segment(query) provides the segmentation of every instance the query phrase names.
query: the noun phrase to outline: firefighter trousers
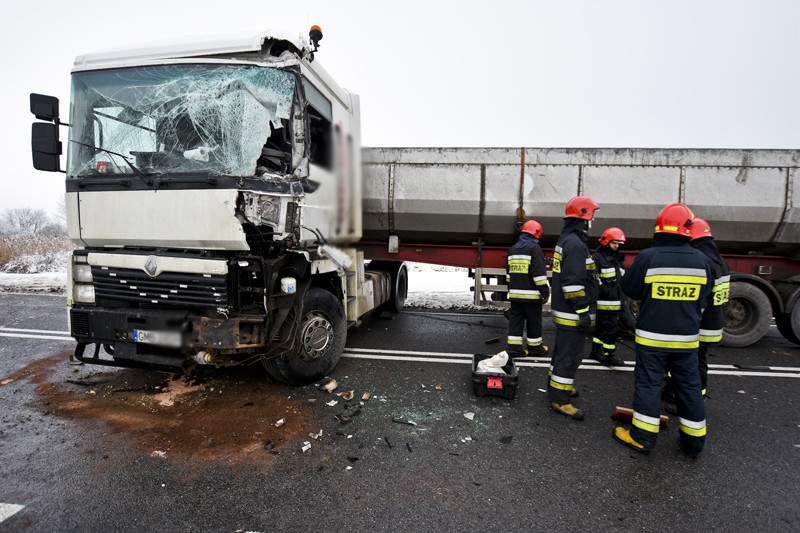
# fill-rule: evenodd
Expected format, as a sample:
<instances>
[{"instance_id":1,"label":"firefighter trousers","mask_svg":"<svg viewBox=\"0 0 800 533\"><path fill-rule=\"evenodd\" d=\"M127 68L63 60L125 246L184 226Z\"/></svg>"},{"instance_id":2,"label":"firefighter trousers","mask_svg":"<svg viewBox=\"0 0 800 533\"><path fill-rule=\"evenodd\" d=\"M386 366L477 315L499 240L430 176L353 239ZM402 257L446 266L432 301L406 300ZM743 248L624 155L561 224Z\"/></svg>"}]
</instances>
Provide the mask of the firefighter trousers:
<instances>
[{"instance_id":1,"label":"firefighter trousers","mask_svg":"<svg viewBox=\"0 0 800 533\"><path fill-rule=\"evenodd\" d=\"M636 364L634 372L635 388L633 407L634 411L631 434L632 438L647 449L651 449L655 446L660 425L661 403L661 393L665 372L670 372L675 390L676 404L679 420L679 435L681 446L685 452L695 455L700 453L704 447L706 431L705 412L705 403L702 395L698 369L697 350L681 350L659 349L636 343Z\"/></svg>"},{"instance_id":2,"label":"firefighter trousers","mask_svg":"<svg viewBox=\"0 0 800 533\"><path fill-rule=\"evenodd\" d=\"M526 341L528 348L542 345L542 305L541 300L526 302L522 302L511 299L510 303L509 322L507 345L507 353L511 355L524 355L524 344ZM527 332L527 338L523 337L524 332Z\"/></svg>"},{"instance_id":3,"label":"firefighter trousers","mask_svg":"<svg viewBox=\"0 0 800 533\"><path fill-rule=\"evenodd\" d=\"M556 324L556 336L550 368L550 375L548 385L548 400L552 403L569 404L574 386L574 379L578 368L584 356L585 335L583 331L573 326L567 326Z\"/></svg>"},{"instance_id":4,"label":"firefighter trousers","mask_svg":"<svg viewBox=\"0 0 800 533\"><path fill-rule=\"evenodd\" d=\"M617 316L620 311L607 311L597 310L593 343L602 345L603 353L612 353L615 349L615 344L619 334L619 327L617 321Z\"/></svg>"}]
</instances>

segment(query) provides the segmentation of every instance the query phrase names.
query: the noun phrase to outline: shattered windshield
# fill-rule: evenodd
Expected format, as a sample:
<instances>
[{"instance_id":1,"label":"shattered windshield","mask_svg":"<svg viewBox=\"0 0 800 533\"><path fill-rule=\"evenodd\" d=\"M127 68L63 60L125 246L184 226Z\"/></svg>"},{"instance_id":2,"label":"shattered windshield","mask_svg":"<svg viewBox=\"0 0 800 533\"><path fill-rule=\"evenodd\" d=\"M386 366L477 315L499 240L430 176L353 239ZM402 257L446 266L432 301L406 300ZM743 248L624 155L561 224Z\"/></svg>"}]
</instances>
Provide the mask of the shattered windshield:
<instances>
[{"instance_id":1,"label":"shattered windshield","mask_svg":"<svg viewBox=\"0 0 800 533\"><path fill-rule=\"evenodd\" d=\"M190 65L168 65L73 73L71 124L67 175L73 178L102 174L133 174L128 161L144 174L206 174L236 176L251 176L268 168L277 172L288 172L292 156L290 122L295 91L295 76L290 72L255 66L194 64Z\"/></svg>"}]
</instances>

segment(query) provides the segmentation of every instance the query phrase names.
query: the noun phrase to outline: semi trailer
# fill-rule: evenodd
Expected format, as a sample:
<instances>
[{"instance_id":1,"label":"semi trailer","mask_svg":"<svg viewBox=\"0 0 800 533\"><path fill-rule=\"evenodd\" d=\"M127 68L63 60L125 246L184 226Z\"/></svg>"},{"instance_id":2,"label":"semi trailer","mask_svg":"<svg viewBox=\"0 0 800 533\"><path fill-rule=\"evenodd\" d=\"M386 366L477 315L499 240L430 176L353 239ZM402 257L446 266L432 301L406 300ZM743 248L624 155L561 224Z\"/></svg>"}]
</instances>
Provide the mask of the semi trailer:
<instances>
[{"instance_id":1,"label":"semi trailer","mask_svg":"<svg viewBox=\"0 0 800 533\"><path fill-rule=\"evenodd\" d=\"M515 242L515 229L528 217L541 222L544 232L540 242L549 257L560 233L567 200L576 195L588 195L601 205L589 234L592 249L605 227L622 227L628 241L623 248L630 264L637 251L648 247L653 235L656 215L667 203L682 202L710 224L715 241L731 268L731 287L723 343L729 346L748 346L762 338L774 319L780 332L792 342L800 345L800 206L796 206L794 191L800 191L800 150L755 150L590 148L365 148L363 154L364 175L362 248L370 257L450 264L474 270L476 304L493 302L485 296L502 292L507 249Z\"/></svg>"},{"instance_id":2,"label":"semi trailer","mask_svg":"<svg viewBox=\"0 0 800 533\"><path fill-rule=\"evenodd\" d=\"M476 303L487 303L487 293L502 294L506 251L525 218L536 218L544 227L543 247L555 245L566 200L581 193L593 197L601 206L593 232L615 225L625 230L631 255L648 245L657 212L667 203L683 201L708 221L733 270L725 343L743 346L759 340L774 316L783 335L800 344L800 211L792 204L800 150L707 150L482 148L361 148L359 97L341 88L315 59L322 33L314 26L308 40L276 32L166 41L141 48L110 50L77 57L73 70L69 120L62 123L57 98L31 94L33 166L38 170L65 172L68 233L75 246L68 273L68 311L70 334L76 339L75 362L121 366L176 369L196 364L245 365L260 361L274 378L294 385L312 382L331 372L342 352L348 330L370 312L401 310L408 290L407 260L465 267L474 271ZM66 127L66 168L61 170L61 129Z\"/></svg>"}]
</instances>

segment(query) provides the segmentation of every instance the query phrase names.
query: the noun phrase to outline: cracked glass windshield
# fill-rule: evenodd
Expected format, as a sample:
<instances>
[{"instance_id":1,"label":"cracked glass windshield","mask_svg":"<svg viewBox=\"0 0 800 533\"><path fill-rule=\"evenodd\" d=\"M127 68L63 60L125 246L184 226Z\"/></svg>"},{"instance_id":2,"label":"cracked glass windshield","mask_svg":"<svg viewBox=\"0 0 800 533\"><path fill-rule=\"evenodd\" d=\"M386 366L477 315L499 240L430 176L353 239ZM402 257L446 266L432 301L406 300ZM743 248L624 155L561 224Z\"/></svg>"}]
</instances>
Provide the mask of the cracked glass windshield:
<instances>
[{"instance_id":1,"label":"cracked glass windshield","mask_svg":"<svg viewBox=\"0 0 800 533\"><path fill-rule=\"evenodd\" d=\"M169 65L74 73L72 80L71 130L68 157L67 177L76 178L106 174L133 174L129 161L143 174L176 174L252 176L266 165L279 172L282 162L290 163L291 147L289 127L296 80L292 73L268 68L237 65L196 65Z\"/></svg>"}]
</instances>

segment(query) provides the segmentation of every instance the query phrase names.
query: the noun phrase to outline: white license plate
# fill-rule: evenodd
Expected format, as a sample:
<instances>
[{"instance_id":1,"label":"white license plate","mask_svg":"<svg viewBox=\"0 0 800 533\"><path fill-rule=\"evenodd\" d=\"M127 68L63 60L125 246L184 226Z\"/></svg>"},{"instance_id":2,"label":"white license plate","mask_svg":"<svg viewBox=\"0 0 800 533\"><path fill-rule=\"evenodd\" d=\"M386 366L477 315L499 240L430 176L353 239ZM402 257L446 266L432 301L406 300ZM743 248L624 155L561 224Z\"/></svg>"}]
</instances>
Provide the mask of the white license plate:
<instances>
[{"instance_id":1,"label":"white license plate","mask_svg":"<svg viewBox=\"0 0 800 533\"><path fill-rule=\"evenodd\" d=\"M134 329L133 332L134 341L140 343L144 343L170 347L180 347L182 342L181 332L139 330Z\"/></svg>"}]
</instances>

